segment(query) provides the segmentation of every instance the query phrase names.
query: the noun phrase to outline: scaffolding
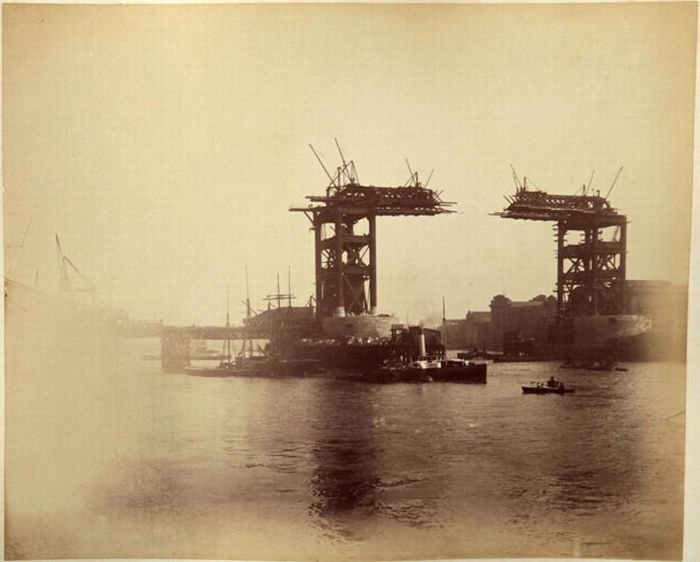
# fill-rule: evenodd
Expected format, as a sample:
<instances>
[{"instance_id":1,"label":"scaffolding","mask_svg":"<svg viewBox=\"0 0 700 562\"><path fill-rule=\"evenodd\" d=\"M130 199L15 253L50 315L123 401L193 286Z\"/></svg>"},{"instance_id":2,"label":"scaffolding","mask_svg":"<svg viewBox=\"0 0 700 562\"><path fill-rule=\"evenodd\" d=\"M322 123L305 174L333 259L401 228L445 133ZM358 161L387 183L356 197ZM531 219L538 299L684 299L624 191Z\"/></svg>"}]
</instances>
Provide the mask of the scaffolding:
<instances>
[{"instance_id":1,"label":"scaffolding","mask_svg":"<svg viewBox=\"0 0 700 562\"><path fill-rule=\"evenodd\" d=\"M321 160L315 150L311 148L330 181L323 196L306 196L310 203L308 207L291 208L290 211L304 213L311 222L315 240L316 317L375 314L377 309L377 251L376 242L377 232L376 219L380 216L428 216L452 212L447 208L454 203L442 201L440 193L427 187L421 184L417 174L409 168L411 176L405 184L395 187L383 187L360 184L354 162L346 160L336 140L342 163L332 175Z\"/></svg>"},{"instance_id":2,"label":"scaffolding","mask_svg":"<svg viewBox=\"0 0 700 562\"><path fill-rule=\"evenodd\" d=\"M622 308L622 297L619 290L626 275L627 218L611 206L608 199L614 183L604 198L599 192L590 193L590 185L581 187L581 194L567 195L554 195L538 190L528 189L526 177L521 183L514 171L516 190L515 196L506 196L509 206L497 215L503 218L540 221L553 221L557 248L557 309L559 318L603 314L619 314Z\"/></svg>"}]
</instances>

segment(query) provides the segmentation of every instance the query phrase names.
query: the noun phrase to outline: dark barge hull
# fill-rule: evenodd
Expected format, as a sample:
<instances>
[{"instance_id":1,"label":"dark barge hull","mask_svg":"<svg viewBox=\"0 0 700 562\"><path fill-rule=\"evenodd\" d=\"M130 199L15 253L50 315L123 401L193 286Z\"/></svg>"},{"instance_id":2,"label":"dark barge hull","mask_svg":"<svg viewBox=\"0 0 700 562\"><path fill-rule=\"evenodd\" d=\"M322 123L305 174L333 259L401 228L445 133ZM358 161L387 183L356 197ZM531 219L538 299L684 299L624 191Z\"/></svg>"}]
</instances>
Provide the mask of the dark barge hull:
<instances>
[{"instance_id":1,"label":"dark barge hull","mask_svg":"<svg viewBox=\"0 0 700 562\"><path fill-rule=\"evenodd\" d=\"M378 368L363 373L361 380L365 382L382 384L397 383L425 383L433 381L429 374L425 373L425 370L404 368Z\"/></svg>"},{"instance_id":2,"label":"dark barge hull","mask_svg":"<svg viewBox=\"0 0 700 562\"><path fill-rule=\"evenodd\" d=\"M382 384L404 382L413 383L444 382L474 384L487 384L487 364L475 364L459 366L448 366L440 368L426 368L428 369L409 367L385 367L364 371L361 381Z\"/></svg>"},{"instance_id":3,"label":"dark barge hull","mask_svg":"<svg viewBox=\"0 0 700 562\"><path fill-rule=\"evenodd\" d=\"M244 361L239 367L231 370L230 376L244 377L275 378L302 377L317 372L319 368L319 361L310 359L265 359L261 360Z\"/></svg>"},{"instance_id":4,"label":"dark barge hull","mask_svg":"<svg viewBox=\"0 0 700 562\"><path fill-rule=\"evenodd\" d=\"M360 371L368 369L380 368L382 364L396 355L398 349L390 343L386 342L369 343L319 342L301 344L295 348L294 357L299 360L305 359L315 361L322 367L329 369L339 369Z\"/></svg>"}]
</instances>

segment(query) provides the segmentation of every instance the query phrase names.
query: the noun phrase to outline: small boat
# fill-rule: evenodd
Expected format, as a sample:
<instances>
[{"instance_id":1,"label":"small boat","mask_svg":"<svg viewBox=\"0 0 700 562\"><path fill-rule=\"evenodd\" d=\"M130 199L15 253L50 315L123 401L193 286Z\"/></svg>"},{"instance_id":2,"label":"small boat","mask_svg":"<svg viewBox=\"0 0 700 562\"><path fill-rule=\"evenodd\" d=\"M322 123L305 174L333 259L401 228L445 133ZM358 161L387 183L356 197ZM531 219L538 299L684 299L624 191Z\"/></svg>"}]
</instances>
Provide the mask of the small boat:
<instances>
[{"instance_id":1,"label":"small boat","mask_svg":"<svg viewBox=\"0 0 700 562\"><path fill-rule=\"evenodd\" d=\"M546 383L534 381L527 385L521 387L524 394L557 394L574 393L575 389L566 388L564 384L560 381L558 381L552 377Z\"/></svg>"}]
</instances>

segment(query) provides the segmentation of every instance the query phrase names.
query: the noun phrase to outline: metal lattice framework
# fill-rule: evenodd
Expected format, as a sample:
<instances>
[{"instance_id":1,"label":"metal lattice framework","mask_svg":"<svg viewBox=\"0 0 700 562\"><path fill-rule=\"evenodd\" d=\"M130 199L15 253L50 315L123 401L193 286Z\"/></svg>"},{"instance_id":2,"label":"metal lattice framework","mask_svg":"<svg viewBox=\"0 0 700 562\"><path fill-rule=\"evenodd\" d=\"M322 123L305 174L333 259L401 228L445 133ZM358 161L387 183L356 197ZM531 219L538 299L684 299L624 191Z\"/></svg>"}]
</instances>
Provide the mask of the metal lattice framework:
<instances>
[{"instance_id":1,"label":"metal lattice framework","mask_svg":"<svg viewBox=\"0 0 700 562\"><path fill-rule=\"evenodd\" d=\"M552 195L542 191L528 190L526 178L521 185L516 176L516 195L505 197L510 205L497 215L503 218L556 222L555 235L557 243L557 290L558 312L561 317L600 314L614 314L620 312L621 298L614 285L626 277L627 218L612 207L606 197L588 194L584 185L581 195ZM570 235L579 235L579 240L572 240Z\"/></svg>"},{"instance_id":2,"label":"metal lattice framework","mask_svg":"<svg viewBox=\"0 0 700 562\"><path fill-rule=\"evenodd\" d=\"M411 171L411 178L401 187L382 187L359 184L353 160L347 162L338 147L343 162L332 176L317 156L330 181L324 196L306 196L311 202L308 207L290 208L294 212L303 212L311 222L315 237L316 311L317 317L369 314L377 311L377 292L376 216L408 216L435 215L450 212L447 207L454 204L440 200L440 193L423 186L418 179L418 174ZM369 283L369 298L365 289Z\"/></svg>"}]
</instances>

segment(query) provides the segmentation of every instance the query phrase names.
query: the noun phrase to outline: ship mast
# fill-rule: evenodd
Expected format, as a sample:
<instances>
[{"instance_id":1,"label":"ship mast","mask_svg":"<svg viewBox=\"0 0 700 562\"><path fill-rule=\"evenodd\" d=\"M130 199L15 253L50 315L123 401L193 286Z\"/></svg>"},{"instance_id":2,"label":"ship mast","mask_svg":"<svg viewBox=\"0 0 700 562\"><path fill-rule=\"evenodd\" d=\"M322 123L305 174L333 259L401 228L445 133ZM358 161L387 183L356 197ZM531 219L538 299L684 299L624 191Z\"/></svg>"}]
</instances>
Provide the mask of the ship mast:
<instances>
[{"instance_id":1,"label":"ship mast","mask_svg":"<svg viewBox=\"0 0 700 562\"><path fill-rule=\"evenodd\" d=\"M231 342L229 337L230 319L230 285L227 285L227 304L226 321L227 335L226 335L224 351L226 361L230 362L231 358Z\"/></svg>"},{"instance_id":2,"label":"ship mast","mask_svg":"<svg viewBox=\"0 0 700 562\"><path fill-rule=\"evenodd\" d=\"M246 318L248 322L251 317L251 310L249 292L249 286L248 267L246 261L245 266L246 294ZM252 357L253 353L253 344L252 339L248 338L244 343L242 351L243 356L245 356L246 347L246 343L248 343L249 351L249 357Z\"/></svg>"},{"instance_id":3,"label":"ship mast","mask_svg":"<svg viewBox=\"0 0 700 562\"><path fill-rule=\"evenodd\" d=\"M445 358L447 355L447 330L446 321L445 302L445 298L443 295L442 300L442 342L445 352Z\"/></svg>"}]
</instances>

